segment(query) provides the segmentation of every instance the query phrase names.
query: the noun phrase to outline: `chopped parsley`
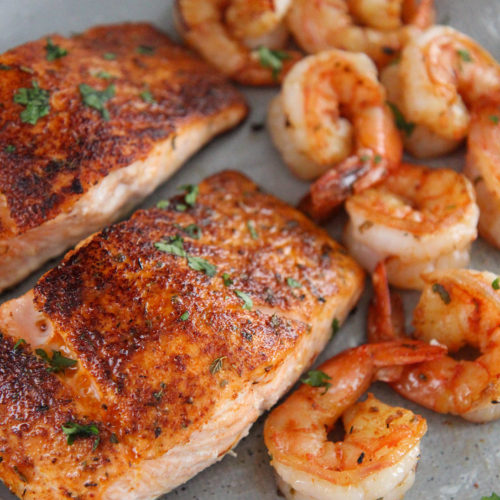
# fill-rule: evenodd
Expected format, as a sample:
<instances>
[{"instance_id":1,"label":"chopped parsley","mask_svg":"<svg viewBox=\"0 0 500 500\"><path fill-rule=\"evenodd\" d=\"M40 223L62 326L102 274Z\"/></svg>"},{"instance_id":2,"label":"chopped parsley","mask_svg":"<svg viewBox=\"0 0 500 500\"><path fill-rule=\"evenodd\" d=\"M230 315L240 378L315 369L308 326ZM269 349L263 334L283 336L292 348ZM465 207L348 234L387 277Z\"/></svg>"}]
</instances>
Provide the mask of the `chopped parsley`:
<instances>
[{"instance_id":1,"label":"chopped parsley","mask_svg":"<svg viewBox=\"0 0 500 500\"><path fill-rule=\"evenodd\" d=\"M25 345L26 343L26 341L22 338L20 338L15 344L13 348L14 352L15 351L22 345Z\"/></svg>"},{"instance_id":2,"label":"chopped parsley","mask_svg":"<svg viewBox=\"0 0 500 500\"><path fill-rule=\"evenodd\" d=\"M325 373L319 370L312 370L308 372L306 377L301 379L300 381L313 387L324 387L325 389L323 393L324 395L332 385L332 384L327 381L332 379L331 377Z\"/></svg>"},{"instance_id":3,"label":"chopped parsley","mask_svg":"<svg viewBox=\"0 0 500 500\"><path fill-rule=\"evenodd\" d=\"M277 314L273 314L271 318L271 326L272 324L273 328L277 328L280 325L281 321L278 315Z\"/></svg>"},{"instance_id":4,"label":"chopped parsley","mask_svg":"<svg viewBox=\"0 0 500 500\"><path fill-rule=\"evenodd\" d=\"M498 278L494 279L491 285L494 290L496 290L500 289L500 277L496 277Z\"/></svg>"},{"instance_id":5,"label":"chopped parsley","mask_svg":"<svg viewBox=\"0 0 500 500\"><path fill-rule=\"evenodd\" d=\"M110 436L110 442L114 444L118 444L119 442L118 438L116 434L117 433L112 433Z\"/></svg>"},{"instance_id":6,"label":"chopped parsley","mask_svg":"<svg viewBox=\"0 0 500 500\"><path fill-rule=\"evenodd\" d=\"M36 349L36 354L46 362L50 366L46 369L50 372L56 373L63 372L67 368L75 366L77 363L77 361L66 357L62 355L60 351L52 350L52 358L50 358L46 352L42 349Z\"/></svg>"},{"instance_id":7,"label":"chopped parsley","mask_svg":"<svg viewBox=\"0 0 500 500\"><path fill-rule=\"evenodd\" d=\"M395 122L397 128L402 131L409 137L412 133L416 125L415 123L406 121L405 117L398 107L393 103L387 100L387 104L391 110L393 114Z\"/></svg>"},{"instance_id":8,"label":"chopped parsley","mask_svg":"<svg viewBox=\"0 0 500 500\"><path fill-rule=\"evenodd\" d=\"M16 147L14 145L10 144L4 148L4 151L7 153L14 153L16 151Z\"/></svg>"},{"instance_id":9,"label":"chopped parsley","mask_svg":"<svg viewBox=\"0 0 500 500\"><path fill-rule=\"evenodd\" d=\"M480 499L483 500L500 500L500 496L497 494L493 492L492 492L491 496L488 497L484 496Z\"/></svg>"},{"instance_id":10,"label":"chopped parsley","mask_svg":"<svg viewBox=\"0 0 500 500\"><path fill-rule=\"evenodd\" d=\"M107 60L115 60L116 58L116 54L109 52L107 52L103 54L102 57Z\"/></svg>"},{"instance_id":11,"label":"chopped parsley","mask_svg":"<svg viewBox=\"0 0 500 500\"><path fill-rule=\"evenodd\" d=\"M186 321L189 317L190 315L189 311L185 311L180 317L181 322L182 321Z\"/></svg>"},{"instance_id":12,"label":"chopped parsley","mask_svg":"<svg viewBox=\"0 0 500 500\"><path fill-rule=\"evenodd\" d=\"M338 332L340 328L339 320L336 318L334 318L332 322L332 337L336 335Z\"/></svg>"},{"instance_id":13,"label":"chopped parsley","mask_svg":"<svg viewBox=\"0 0 500 500\"><path fill-rule=\"evenodd\" d=\"M439 294L442 300L445 304L449 304L451 301L450 295L449 294L445 287L439 283L434 283L432 286L432 291L435 293Z\"/></svg>"},{"instance_id":14,"label":"chopped parsley","mask_svg":"<svg viewBox=\"0 0 500 500\"><path fill-rule=\"evenodd\" d=\"M77 438L86 438L96 436L92 450L94 452L100 442L99 431L98 427L94 424L86 425L82 425L75 422L68 421L61 426L63 432L67 437L67 444L72 445Z\"/></svg>"},{"instance_id":15,"label":"chopped parsley","mask_svg":"<svg viewBox=\"0 0 500 500\"><path fill-rule=\"evenodd\" d=\"M184 204L176 204L175 207L176 210L180 212L183 212L187 210L187 206Z\"/></svg>"},{"instance_id":16,"label":"chopped parsley","mask_svg":"<svg viewBox=\"0 0 500 500\"><path fill-rule=\"evenodd\" d=\"M250 220L247 223L247 227L251 236L252 239L254 240L258 239L258 234L255 228L255 224L254 221Z\"/></svg>"},{"instance_id":17,"label":"chopped parsley","mask_svg":"<svg viewBox=\"0 0 500 500\"><path fill-rule=\"evenodd\" d=\"M177 235L173 237L170 237L169 241L163 241L157 242L153 245L160 251L181 257L186 257L186 253L183 247L183 239Z\"/></svg>"},{"instance_id":18,"label":"chopped parsley","mask_svg":"<svg viewBox=\"0 0 500 500\"><path fill-rule=\"evenodd\" d=\"M154 398L158 401L162 399L164 392L165 387L166 389L166 384L163 382L161 382L160 385L160 389L158 392L154 392L153 395Z\"/></svg>"},{"instance_id":19,"label":"chopped parsley","mask_svg":"<svg viewBox=\"0 0 500 500\"><path fill-rule=\"evenodd\" d=\"M183 239L178 234L167 241L162 241L154 243L155 248L163 252L182 257L186 257L188 265L191 269L198 271L204 272L207 276L211 277L216 274L216 266L202 258L188 255L183 246Z\"/></svg>"},{"instance_id":20,"label":"chopped parsley","mask_svg":"<svg viewBox=\"0 0 500 500\"><path fill-rule=\"evenodd\" d=\"M46 53L46 57L47 61L53 61L67 55L68 51L60 46L56 45L52 42L51 38L47 38L45 47Z\"/></svg>"},{"instance_id":21,"label":"chopped parsley","mask_svg":"<svg viewBox=\"0 0 500 500\"><path fill-rule=\"evenodd\" d=\"M115 96L115 88L114 84L110 84L104 91L100 91L86 84L80 84L79 89L83 103L87 106L92 108L100 112L103 119L107 121L110 117L109 113L104 104L110 99Z\"/></svg>"},{"instance_id":22,"label":"chopped parsley","mask_svg":"<svg viewBox=\"0 0 500 500\"><path fill-rule=\"evenodd\" d=\"M165 209L169 207L170 203L170 201L168 200L160 200L156 205L157 208L161 209Z\"/></svg>"},{"instance_id":23,"label":"chopped parsley","mask_svg":"<svg viewBox=\"0 0 500 500\"><path fill-rule=\"evenodd\" d=\"M202 233L201 228L195 224L190 224L185 227L180 227L181 230L185 233L192 238L197 240L201 238Z\"/></svg>"},{"instance_id":24,"label":"chopped parsley","mask_svg":"<svg viewBox=\"0 0 500 500\"><path fill-rule=\"evenodd\" d=\"M222 369L223 365L223 360L227 357L225 356L221 356L223 357L216 358L211 364L209 368L210 371L212 375L214 375Z\"/></svg>"},{"instance_id":25,"label":"chopped parsley","mask_svg":"<svg viewBox=\"0 0 500 500\"><path fill-rule=\"evenodd\" d=\"M470 57L470 53L464 49L458 49L457 52L462 61L467 62L471 62L473 61L471 55Z\"/></svg>"},{"instance_id":26,"label":"chopped parsley","mask_svg":"<svg viewBox=\"0 0 500 500\"><path fill-rule=\"evenodd\" d=\"M102 79L109 80L116 78L115 76L106 71L102 70L95 74L95 76Z\"/></svg>"},{"instance_id":27,"label":"chopped parsley","mask_svg":"<svg viewBox=\"0 0 500 500\"><path fill-rule=\"evenodd\" d=\"M140 54L146 55L150 55L154 53L155 52L155 48L151 46L144 45L140 45L136 48L136 52Z\"/></svg>"},{"instance_id":28,"label":"chopped parsley","mask_svg":"<svg viewBox=\"0 0 500 500\"><path fill-rule=\"evenodd\" d=\"M234 282L231 278L229 274L227 273L223 273L222 277L223 279L224 285L227 287L233 284Z\"/></svg>"},{"instance_id":29,"label":"chopped parsley","mask_svg":"<svg viewBox=\"0 0 500 500\"><path fill-rule=\"evenodd\" d=\"M243 300L243 309L250 310L252 310L253 304L251 297L247 294L239 290L234 290L235 295L242 300Z\"/></svg>"},{"instance_id":30,"label":"chopped parsley","mask_svg":"<svg viewBox=\"0 0 500 500\"><path fill-rule=\"evenodd\" d=\"M32 80L32 88L20 88L15 94L13 99L15 103L25 106L25 108L20 115L22 123L28 123L32 125L35 125L39 119L49 114L50 107L49 98L50 96L49 91L40 88L36 80Z\"/></svg>"},{"instance_id":31,"label":"chopped parsley","mask_svg":"<svg viewBox=\"0 0 500 500\"><path fill-rule=\"evenodd\" d=\"M6 65L7 64L0 63L0 70L8 70L12 69L12 66Z\"/></svg>"},{"instance_id":32,"label":"chopped parsley","mask_svg":"<svg viewBox=\"0 0 500 500\"><path fill-rule=\"evenodd\" d=\"M187 256L188 266L194 270L204 272L207 276L212 277L216 274L216 266L202 258L193 256Z\"/></svg>"},{"instance_id":33,"label":"chopped parsley","mask_svg":"<svg viewBox=\"0 0 500 500\"><path fill-rule=\"evenodd\" d=\"M377 164L381 162L382 160L382 156L378 154L375 154L374 159L373 159L375 164Z\"/></svg>"},{"instance_id":34,"label":"chopped parsley","mask_svg":"<svg viewBox=\"0 0 500 500\"><path fill-rule=\"evenodd\" d=\"M293 278L287 276L286 281L289 287L294 288L298 288L302 287L302 284L298 281Z\"/></svg>"},{"instance_id":35,"label":"chopped parsley","mask_svg":"<svg viewBox=\"0 0 500 500\"><path fill-rule=\"evenodd\" d=\"M289 59L290 59L290 55L285 51L277 50L272 50L266 47L262 46L257 51L260 64L264 67L268 68L272 70L272 75L273 79L277 80L279 74L283 68L283 61Z\"/></svg>"},{"instance_id":36,"label":"chopped parsley","mask_svg":"<svg viewBox=\"0 0 500 500\"><path fill-rule=\"evenodd\" d=\"M199 189L198 185L183 185L178 188L187 192L186 193L184 199L184 200L186 204L192 207L196 202L197 197L199 193Z\"/></svg>"},{"instance_id":37,"label":"chopped parsley","mask_svg":"<svg viewBox=\"0 0 500 500\"><path fill-rule=\"evenodd\" d=\"M495 115L491 115L490 114L489 119L492 123L496 125L498 124L500 120L499 116Z\"/></svg>"},{"instance_id":38,"label":"chopped parsley","mask_svg":"<svg viewBox=\"0 0 500 500\"><path fill-rule=\"evenodd\" d=\"M145 102L151 104L157 103L153 96L151 92L148 90L146 90L140 93L140 95L141 99Z\"/></svg>"}]
</instances>

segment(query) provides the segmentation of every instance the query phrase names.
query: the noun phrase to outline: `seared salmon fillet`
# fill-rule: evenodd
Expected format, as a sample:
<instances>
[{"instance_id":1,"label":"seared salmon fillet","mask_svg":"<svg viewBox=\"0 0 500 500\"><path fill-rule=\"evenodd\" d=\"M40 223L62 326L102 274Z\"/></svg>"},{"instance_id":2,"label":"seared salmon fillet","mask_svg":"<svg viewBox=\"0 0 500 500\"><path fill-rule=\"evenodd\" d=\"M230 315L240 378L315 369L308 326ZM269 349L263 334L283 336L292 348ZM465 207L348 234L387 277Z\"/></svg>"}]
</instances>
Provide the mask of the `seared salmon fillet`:
<instances>
[{"instance_id":1,"label":"seared salmon fillet","mask_svg":"<svg viewBox=\"0 0 500 500\"><path fill-rule=\"evenodd\" d=\"M0 56L0 291L20 280L47 260L124 214L176 171L185 160L215 135L236 125L245 116L247 109L242 97L224 78L186 50L175 45L163 34L148 24L123 24L96 27L70 39L55 35L14 48Z\"/></svg>"},{"instance_id":2,"label":"seared salmon fillet","mask_svg":"<svg viewBox=\"0 0 500 500\"><path fill-rule=\"evenodd\" d=\"M61 264L44 275L31 292L0 306L0 452L0 477L14 493L26 499L47 500L68 498L120 500L157 498L219 459L245 436L253 422L286 392L329 341L333 325L342 323L363 289L363 272L346 251L300 212L261 190L242 174L228 171L212 176L197 186L186 186L186 193L171 200L168 207L145 210L88 238L66 255Z\"/></svg>"}]
</instances>

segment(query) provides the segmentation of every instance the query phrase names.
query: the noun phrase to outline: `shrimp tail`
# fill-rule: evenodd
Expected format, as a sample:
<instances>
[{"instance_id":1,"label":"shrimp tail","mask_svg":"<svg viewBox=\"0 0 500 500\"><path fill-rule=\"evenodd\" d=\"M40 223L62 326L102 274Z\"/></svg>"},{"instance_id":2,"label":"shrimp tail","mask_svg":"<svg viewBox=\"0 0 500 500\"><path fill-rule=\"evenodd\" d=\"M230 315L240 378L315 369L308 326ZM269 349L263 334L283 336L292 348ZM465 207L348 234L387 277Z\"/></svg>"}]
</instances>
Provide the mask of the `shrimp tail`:
<instances>
[{"instance_id":1,"label":"shrimp tail","mask_svg":"<svg viewBox=\"0 0 500 500\"><path fill-rule=\"evenodd\" d=\"M334 210L342 204L349 195L359 192L384 179L388 175L387 162L371 150L360 149L357 153L326 172L311 185L309 195L302 200L299 207L315 220L323 220L332 214Z\"/></svg>"},{"instance_id":2,"label":"shrimp tail","mask_svg":"<svg viewBox=\"0 0 500 500\"><path fill-rule=\"evenodd\" d=\"M367 335L369 343L394 340L406 337L405 328L404 308L400 294L390 292L384 261L380 261L377 265L373 273L372 278L373 289L374 293L369 306L367 324Z\"/></svg>"},{"instance_id":3,"label":"shrimp tail","mask_svg":"<svg viewBox=\"0 0 500 500\"><path fill-rule=\"evenodd\" d=\"M399 340L365 345L375 368L383 368L415 364L440 358L447 353L447 349L439 345L431 345L423 341L409 339Z\"/></svg>"}]
</instances>

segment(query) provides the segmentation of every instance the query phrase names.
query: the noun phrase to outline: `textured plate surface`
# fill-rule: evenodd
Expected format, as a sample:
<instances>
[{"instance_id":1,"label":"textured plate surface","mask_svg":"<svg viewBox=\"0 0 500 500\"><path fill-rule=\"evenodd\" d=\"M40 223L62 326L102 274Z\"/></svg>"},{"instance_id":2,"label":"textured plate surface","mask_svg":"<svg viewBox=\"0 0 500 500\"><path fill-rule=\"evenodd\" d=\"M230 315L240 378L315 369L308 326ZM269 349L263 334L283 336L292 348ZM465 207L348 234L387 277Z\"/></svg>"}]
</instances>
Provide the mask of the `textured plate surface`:
<instances>
[{"instance_id":1,"label":"textured plate surface","mask_svg":"<svg viewBox=\"0 0 500 500\"><path fill-rule=\"evenodd\" d=\"M478 500L496 490L500 495L500 422L482 425L467 423L459 418L432 413L397 396L390 388L377 383L372 391L385 402L404 406L423 415L428 421L429 430L423 441L422 452L415 484L406 496L406 500ZM265 122L267 104L277 91L272 89L244 89L251 107L250 116L240 128L217 139L186 164L169 182L158 189L142 206L149 207L164 197L174 194L180 185L197 182L208 175L226 168L241 170L267 190L292 204L296 203L307 189L307 184L294 178L282 163L265 130L255 131L251 126ZM0 51L53 32L68 35L94 25L132 20L149 20L170 34L174 34L171 12L171 0L0 0ZM233 453L163 498L165 499L272 500L279 498L263 441L261 418ZM439 22L453 26L473 36L500 61L500 0L436 0ZM324 360L344 349L363 342L365 335L365 318L367 301L371 292L368 286L361 302L318 361ZM500 273L500 252L479 239L474 243L471 267ZM16 288L1 296L0 302L18 296L31 287L42 273L56 264L55 260ZM465 158L462 150L451 157L429 163L436 166L450 166L461 169ZM334 237L339 235L344 222L343 216L339 216L326 226ZM406 293L405 301L409 314L418 297L417 293ZM0 484L0 499L7 500L15 498Z\"/></svg>"}]
</instances>

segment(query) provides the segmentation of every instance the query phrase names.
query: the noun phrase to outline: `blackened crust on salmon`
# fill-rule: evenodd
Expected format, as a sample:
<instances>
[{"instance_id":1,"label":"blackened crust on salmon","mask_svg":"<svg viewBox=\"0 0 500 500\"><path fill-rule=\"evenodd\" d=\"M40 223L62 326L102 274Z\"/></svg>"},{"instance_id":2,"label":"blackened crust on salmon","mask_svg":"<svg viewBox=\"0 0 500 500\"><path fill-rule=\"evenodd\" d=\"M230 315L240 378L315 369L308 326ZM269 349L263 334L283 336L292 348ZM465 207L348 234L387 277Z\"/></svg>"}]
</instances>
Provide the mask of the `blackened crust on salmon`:
<instances>
[{"instance_id":1,"label":"blackened crust on salmon","mask_svg":"<svg viewBox=\"0 0 500 500\"><path fill-rule=\"evenodd\" d=\"M14 465L29 478L27 499L76 498L83 500L100 498L107 488L172 450L191 445L196 453L197 437L216 418L236 419L234 412L245 412L239 417L254 419L262 408L251 401L263 385L275 397L275 384L296 359L300 368L313 360L316 350L302 358L301 348L314 337L310 327L326 320L328 329L335 306L351 302L362 286L362 271L326 233L293 208L258 189L249 179L236 172L223 172L201 182L196 200L186 200L183 193L171 201L171 208L138 211L129 221L117 223L84 241L79 248L67 254L62 263L42 277L34 289L35 310L43 313L65 355L78 360L78 368L61 373L44 373L39 380L15 371L19 388L7 391L7 396L18 390L23 394L35 391L38 396L26 399L22 439L16 437L13 430L20 415L13 402L1 394L8 370L22 354L38 374L44 368L29 345L21 346L23 353L12 355L13 341L0 348L0 363L4 355L7 369L0 373L0 419L9 423L0 429L0 441L9 444L0 467L0 476L19 496L27 485L13 472ZM67 444L61 426L67 418L82 424L95 423L101 433L95 450L93 436ZM51 411L37 413L33 406L40 404L46 385L50 399ZM170 250L157 242L176 245L175 255ZM174 208L182 202L188 206L183 212Z\"/></svg>"},{"instance_id":2,"label":"blackened crust on salmon","mask_svg":"<svg viewBox=\"0 0 500 500\"><path fill-rule=\"evenodd\" d=\"M0 236L21 234L70 209L75 201L111 172L147 157L156 143L171 138L174 146L176 134L203 117L209 117L231 108L239 108L243 117L245 105L239 93L211 68L185 50L172 43L164 34L147 24L125 24L93 28L70 39L51 35L52 42L68 51L67 55L53 61L46 61L46 39L28 43L0 55L0 63L12 68L2 71L0 131L0 193L6 200L9 218L0 225ZM22 123L20 115L25 107L14 102L14 96L20 88L31 88L33 81L50 92L50 113L35 124ZM79 89L81 83L101 91L113 84L116 95L105 103L110 119L106 121L98 110L84 105ZM140 95L145 92L155 101L151 102Z\"/></svg>"},{"instance_id":3,"label":"blackened crust on salmon","mask_svg":"<svg viewBox=\"0 0 500 500\"><path fill-rule=\"evenodd\" d=\"M185 422L195 423L210 410L207 401L217 399L219 377L229 383L255 377L266 368L276 366L310 328L309 324L323 305L322 298L334 296L359 273L341 247L300 213L272 196L260 192L255 184L240 174L226 171L200 183L200 192L194 206L185 211L154 209L137 212L130 220L116 224L92 238L41 279L35 288L35 302L64 334L66 342L106 396L118 406L115 410L127 432L154 431L155 425L161 425L163 441L183 431ZM217 267L213 277L190 267L187 258L159 250L154 244L177 237L183 238L182 246L187 256L200 258ZM164 418L154 410L158 403L153 397L163 383L161 404L168 404L170 414ZM201 231L201 239L191 238L184 229L194 223ZM216 359L222 359L222 370L210 369ZM243 292L253 303L246 310L244 298ZM224 273L231 277L232 284L224 284ZM185 405L186 398L195 401L194 405ZM277 314L265 313L260 310L272 309ZM171 202L172 208L183 199ZM288 318L293 313L297 319Z\"/></svg>"}]
</instances>

